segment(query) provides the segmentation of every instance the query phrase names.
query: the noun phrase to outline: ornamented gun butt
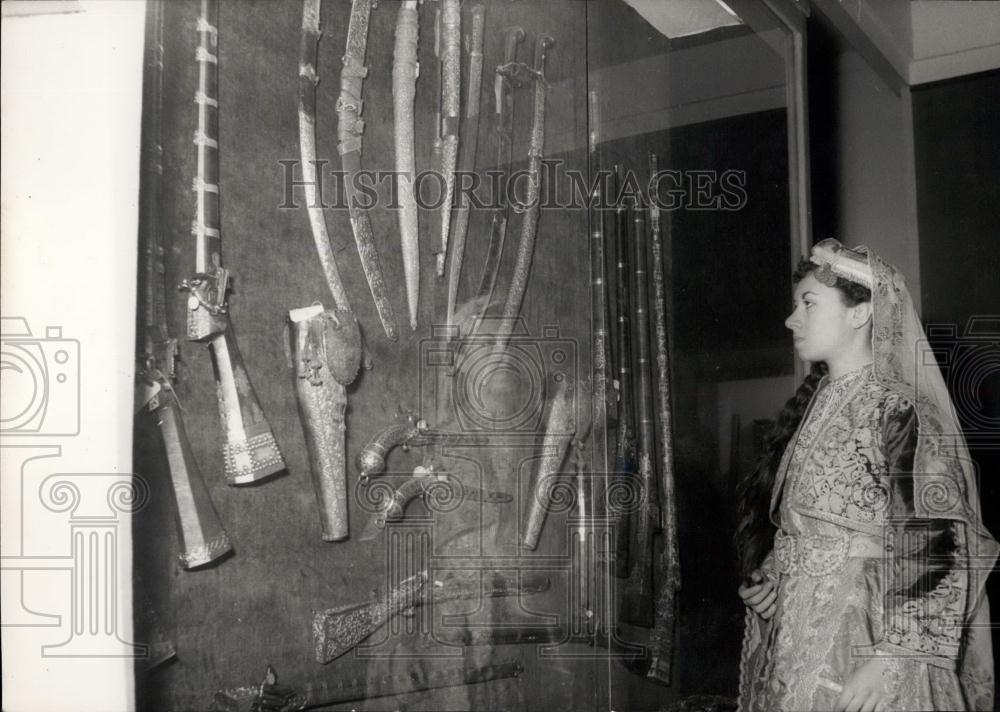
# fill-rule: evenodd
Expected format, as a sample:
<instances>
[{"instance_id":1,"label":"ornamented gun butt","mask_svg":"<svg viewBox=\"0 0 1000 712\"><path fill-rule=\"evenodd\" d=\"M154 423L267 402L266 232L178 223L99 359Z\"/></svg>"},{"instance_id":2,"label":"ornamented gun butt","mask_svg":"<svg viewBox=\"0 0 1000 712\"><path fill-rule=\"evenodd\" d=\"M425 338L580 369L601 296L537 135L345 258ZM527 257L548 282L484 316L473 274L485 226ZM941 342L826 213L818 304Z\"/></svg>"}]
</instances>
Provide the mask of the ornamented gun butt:
<instances>
[{"instance_id":1,"label":"ornamented gun butt","mask_svg":"<svg viewBox=\"0 0 1000 712\"><path fill-rule=\"evenodd\" d=\"M178 558L184 568L190 570L209 564L229 552L232 546L211 501L205 484L190 447L180 415L176 410L176 403L171 401L169 395L161 392L150 405L162 435L169 466L173 490L177 507L178 530L181 550Z\"/></svg>"},{"instance_id":2,"label":"ornamented gun butt","mask_svg":"<svg viewBox=\"0 0 1000 712\"><path fill-rule=\"evenodd\" d=\"M285 469L285 463L269 425L260 406L239 350L231 325L223 334L213 337L210 342L224 440L223 451L226 480L231 485L243 485L253 483Z\"/></svg>"}]
</instances>

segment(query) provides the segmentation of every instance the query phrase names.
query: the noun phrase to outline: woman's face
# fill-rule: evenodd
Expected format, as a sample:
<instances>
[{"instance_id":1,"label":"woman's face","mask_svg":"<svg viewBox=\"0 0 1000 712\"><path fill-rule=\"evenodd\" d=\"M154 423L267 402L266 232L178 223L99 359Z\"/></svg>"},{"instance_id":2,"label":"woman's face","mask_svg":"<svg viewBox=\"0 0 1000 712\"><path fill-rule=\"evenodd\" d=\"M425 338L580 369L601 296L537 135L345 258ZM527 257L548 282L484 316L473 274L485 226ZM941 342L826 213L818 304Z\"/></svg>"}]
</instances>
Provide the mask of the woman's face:
<instances>
[{"instance_id":1,"label":"woman's face","mask_svg":"<svg viewBox=\"0 0 1000 712\"><path fill-rule=\"evenodd\" d=\"M833 360L852 344L856 329L852 315L852 308L845 303L842 294L838 289L824 285L810 273L797 284L794 291L794 310L784 323L792 332L795 349L800 358L810 362Z\"/></svg>"}]
</instances>

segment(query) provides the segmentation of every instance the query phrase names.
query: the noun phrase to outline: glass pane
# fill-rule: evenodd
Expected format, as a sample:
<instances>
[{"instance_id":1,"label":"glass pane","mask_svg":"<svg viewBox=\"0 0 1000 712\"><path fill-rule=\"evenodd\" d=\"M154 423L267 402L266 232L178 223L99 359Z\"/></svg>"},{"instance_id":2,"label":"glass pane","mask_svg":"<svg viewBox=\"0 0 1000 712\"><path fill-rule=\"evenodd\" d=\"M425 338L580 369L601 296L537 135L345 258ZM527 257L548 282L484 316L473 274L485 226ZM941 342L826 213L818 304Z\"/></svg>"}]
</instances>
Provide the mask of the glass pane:
<instances>
[{"instance_id":1,"label":"glass pane","mask_svg":"<svg viewBox=\"0 0 1000 712\"><path fill-rule=\"evenodd\" d=\"M792 349L783 324L791 291L790 275L795 231L791 223L789 155L789 67L791 32L762 2L720 3L588 2L588 90L597 94L601 168L618 170L618 205L625 203L633 216L634 187L659 206L664 253L663 276L667 290L677 509L682 575L676 671L669 695L713 694L735 697L744 609L735 595L736 578L731 538L735 527L733 492L738 474L750 466L761 438L762 419L771 418L794 387ZM619 707L649 707L665 693L633 674L613 680L611 698ZM620 417L611 407L608 450L613 473ZM618 322L613 259L608 259L611 332ZM623 636L642 641L647 631L625 627ZM658 175L651 180L650 154L656 155ZM617 370L620 359L613 332L611 346ZM615 219L604 216L605 231L613 234ZM636 312L630 306L633 332ZM620 592L630 584L617 581Z\"/></svg>"}]
</instances>

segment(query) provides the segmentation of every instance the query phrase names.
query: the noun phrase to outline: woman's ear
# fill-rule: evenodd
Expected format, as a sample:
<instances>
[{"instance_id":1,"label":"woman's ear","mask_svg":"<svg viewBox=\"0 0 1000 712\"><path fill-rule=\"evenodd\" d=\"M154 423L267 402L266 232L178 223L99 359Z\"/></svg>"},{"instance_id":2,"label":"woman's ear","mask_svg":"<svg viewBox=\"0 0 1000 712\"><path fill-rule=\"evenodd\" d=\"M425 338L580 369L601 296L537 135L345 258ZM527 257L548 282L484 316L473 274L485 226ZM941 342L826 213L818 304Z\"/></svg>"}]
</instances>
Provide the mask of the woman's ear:
<instances>
[{"instance_id":1,"label":"woman's ear","mask_svg":"<svg viewBox=\"0 0 1000 712\"><path fill-rule=\"evenodd\" d=\"M873 312L871 301L864 301L852 307L850 315L851 324L855 329L859 329L863 327L871 321Z\"/></svg>"}]
</instances>

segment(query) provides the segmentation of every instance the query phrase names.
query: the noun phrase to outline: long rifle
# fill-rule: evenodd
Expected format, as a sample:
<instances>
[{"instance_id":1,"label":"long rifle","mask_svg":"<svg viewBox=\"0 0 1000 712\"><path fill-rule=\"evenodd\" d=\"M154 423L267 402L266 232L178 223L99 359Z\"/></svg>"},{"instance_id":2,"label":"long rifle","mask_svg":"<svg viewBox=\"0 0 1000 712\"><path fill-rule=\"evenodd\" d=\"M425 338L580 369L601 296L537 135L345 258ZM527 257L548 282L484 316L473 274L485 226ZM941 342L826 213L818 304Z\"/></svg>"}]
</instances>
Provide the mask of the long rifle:
<instances>
[{"instance_id":1,"label":"long rifle","mask_svg":"<svg viewBox=\"0 0 1000 712\"><path fill-rule=\"evenodd\" d=\"M673 665L673 652L676 617L677 593L681 585L681 577L677 539L673 447L672 416L668 332L668 316L665 297L663 241L660 215L656 200L650 195L651 247L651 262L653 293L655 350L657 367L656 402L659 450L659 474L660 508L662 540L657 563L657 589L654 626L650 635L651 663L646 677L661 684L670 685ZM651 181L658 171L657 158L653 153L650 157L650 171Z\"/></svg>"},{"instance_id":2,"label":"long rifle","mask_svg":"<svg viewBox=\"0 0 1000 712\"><path fill-rule=\"evenodd\" d=\"M478 5L472 9L472 25L468 40L469 61L468 66L468 88L459 157L460 180L474 171L479 131L479 111L483 64L483 43L485 16L485 6ZM451 252L448 281L446 326L453 326L459 285L470 216L470 205L461 184L457 204L454 214L454 234L451 239Z\"/></svg>"},{"instance_id":3,"label":"long rifle","mask_svg":"<svg viewBox=\"0 0 1000 712\"><path fill-rule=\"evenodd\" d=\"M496 67L494 82L495 107L494 114L494 138L496 146L496 162L497 178L501 181L497 192L498 204L493 210L487 254L475 299L488 307L492 297L503 251L508 219L508 204L506 198L506 182L510 173L512 143L514 103L514 89L520 81L521 65L516 62L517 47L526 38L523 28L514 26L506 29L504 44L505 49L503 63Z\"/></svg>"},{"instance_id":4,"label":"long rifle","mask_svg":"<svg viewBox=\"0 0 1000 712\"><path fill-rule=\"evenodd\" d=\"M180 286L188 292L188 340L207 341L211 349L221 418L225 432L223 450L227 482L232 485L248 484L283 470L285 463L258 401L238 348L228 311L227 296L230 273L222 266L220 196L218 68L218 0L202 0L197 27L199 43L196 53L198 68L198 88L194 99L198 109L198 127L194 140L197 150L197 171L193 188L196 198L196 212L192 230L196 238L196 274Z\"/></svg>"},{"instance_id":5,"label":"long rifle","mask_svg":"<svg viewBox=\"0 0 1000 712\"><path fill-rule=\"evenodd\" d=\"M456 665L437 669L373 677L365 676L342 678L334 682L324 682L297 688L278 683L277 675L269 665L260 685L221 690L215 694L212 708L230 712L296 712L316 707L326 707L341 703L367 700L449 687L475 684L495 680L518 677L524 670L523 663L514 659L483 666Z\"/></svg>"},{"instance_id":6,"label":"long rifle","mask_svg":"<svg viewBox=\"0 0 1000 712\"><path fill-rule=\"evenodd\" d=\"M519 315L528 281L537 233L540 209L540 177L541 163L544 152L546 98L548 85L545 70L547 52L556 42L551 36L543 34L537 38L532 74L535 85L532 127L529 153L528 184L523 212L519 245L510 285L498 330L498 346L505 347Z\"/></svg>"},{"instance_id":7,"label":"long rifle","mask_svg":"<svg viewBox=\"0 0 1000 712\"><path fill-rule=\"evenodd\" d=\"M594 492L594 476L604 477L608 467L607 453L608 423L608 387L610 379L610 348L607 324L607 270L605 260L605 233L604 229L605 199L600 142L600 116L597 92L591 91L588 96L589 150L590 175L599 178L591 198L589 217L591 234L590 247L592 377L591 400L591 478L581 474L586 470L581 462L577 462L579 515L581 523L578 564L581 607L585 612L593 613L595 602L592 598L597 589L597 557L592 555L597 544L592 520L596 514ZM587 616L585 621L589 632L592 616ZM578 447L577 460L583 459Z\"/></svg>"},{"instance_id":8,"label":"long rifle","mask_svg":"<svg viewBox=\"0 0 1000 712\"><path fill-rule=\"evenodd\" d=\"M451 210L454 196L455 172L458 156L461 91L461 15L460 0L441 0L440 31L441 88L441 135L442 139L441 162L441 174L444 180L444 195L440 213L441 217L440 250L436 258L436 272L439 277L444 276L445 263L448 247Z\"/></svg>"},{"instance_id":9,"label":"long rifle","mask_svg":"<svg viewBox=\"0 0 1000 712\"><path fill-rule=\"evenodd\" d=\"M301 162L307 210L311 228L321 265L336 306L338 310L350 310L351 308L330 241L323 210L317 190L316 109L316 87L319 81L317 66L319 42L322 36L320 22L322 0L303 0L303 13L300 45L298 118Z\"/></svg>"},{"instance_id":10,"label":"long rifle","mask_svg":"<svg viewBox=\"0 0 1000 712\"><path fill-rule=\"evenodd\" d=\"M655 455L653 433L652 373L650 363L647 271L646 226L644 205L637 203L633 210L632 256L633 260L632 308L636 374L635 398L637 421L638 484L641 488L640 498L633 519L633 539L630 545L629 575L625 587L622 604L622 616L628 622L646 627L653 626L653 538L660 526L653 459Z\"/></svg>"},{"instance_id":11,"label":"long rifle","mask_svg":"<svg viewBox=\"0 0 1000 712\"><path fill-rule=\"evenodd\" d=\"M340 94L336 106L337 116L338 148L346 178L345 194L348 204L351 225L364 273L386 336L394 342L398 337L397 327L394 312L383 277L381 263L375 244L369 216L362 203L358 188L362 169L361 159L364 122L361 118L363 110L363 83L368 71L365 59L372 0L353 0L351 10L341 76Z\"/></svg>"},{"instance_id":12,"label":"long rifle","mask_svg":"<svg viewBox=\"0 0 1000 712\"><path fill-rule=\"evenodd\" d=\"M397 17L393 62L394 141L397 184L400 207L398 217L410 327L416 330L419 295L419 237L417 204L414 192L415 171L414 142L414 105L419 67L417 59L419 27L419 18L416 0L406 0L401 4Z\"/></svg>"},{"instance_id":13,"label":"long rifle","mask_svg":"<svg viewBox=\"0 0 1000 712\"><path fill-rule=\"evenodd\" d=\"M637 498L636 475L637 471L632 376L632 358L630 313L630 256L627 242L628 228L628 212L624 202L618 201L615 208L614 225L614 250L616 258L615 279L616 288L615 311L616 317L615 334L616 340L615 363L618 379L618 404L615 460L615 481L611 486L620 493L613 499L631 505ZM625 506L619 511L616 542L615 574L622 579L628 575L630 532L633 506ZM619 184L619 167L615 166L615 189Z\"/></svg>"},{"instance_id":14,"label":"long rifle","mask_svg":"<svg viewBox=\"0 0 1000 712\"><path fill-rule=\"evenodd\" d=\"M143 264L139 294L142 304L138 311L142 320L139 332L136 375L136 406L154 416L163 440L176 504L181 563L184 568L191 569L210 563L231 550L231 545L210 499L208 491L190 447L173 388L176 377L177 340L171 337L167 324L165 271L161 231L162 133L163 0L153 0L147 5L143 125L141 142L140 229Z\"/></svg>"}]
</instances>

